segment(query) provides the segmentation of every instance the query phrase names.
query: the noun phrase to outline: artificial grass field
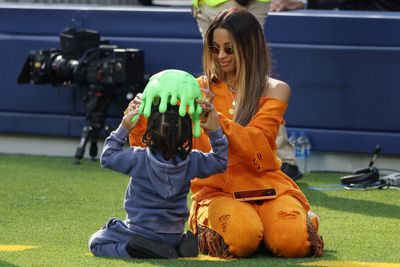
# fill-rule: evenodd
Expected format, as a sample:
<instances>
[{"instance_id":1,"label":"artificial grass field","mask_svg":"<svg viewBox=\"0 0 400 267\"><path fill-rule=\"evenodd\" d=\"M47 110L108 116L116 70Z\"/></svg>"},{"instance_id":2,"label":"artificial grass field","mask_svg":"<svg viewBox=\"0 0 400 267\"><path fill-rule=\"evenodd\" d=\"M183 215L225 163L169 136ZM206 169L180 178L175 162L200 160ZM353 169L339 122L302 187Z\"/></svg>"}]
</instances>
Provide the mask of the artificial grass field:
<instances>
[{"instance_id":1,"label":"artificial grass field","mask_svg":"<svg viewBox=\"0 0 400 267\"><path fill-rule=\"evenodd\" d=\"M81 165L73 165L74 159L53 157L9 155L0 154L0 266L181 266L378 266L400 266L400 191L392 189L384 190L353 191L343 190L338 186L340 174L332 173L310 173L298 182L311 203L313 208L322 218L320 230L325 242L325 256L320 258L286 259L263 255L258 255L249 259L219 260L204 256L191 259L165 260L135 260L107 259L92 256L87 247L88 238L96 231L111 217L124 217L123 198L129 177L100 167L98 161L83 160ZM340 190L324 190L331 188Z\"/></svg>"}]
</instances>

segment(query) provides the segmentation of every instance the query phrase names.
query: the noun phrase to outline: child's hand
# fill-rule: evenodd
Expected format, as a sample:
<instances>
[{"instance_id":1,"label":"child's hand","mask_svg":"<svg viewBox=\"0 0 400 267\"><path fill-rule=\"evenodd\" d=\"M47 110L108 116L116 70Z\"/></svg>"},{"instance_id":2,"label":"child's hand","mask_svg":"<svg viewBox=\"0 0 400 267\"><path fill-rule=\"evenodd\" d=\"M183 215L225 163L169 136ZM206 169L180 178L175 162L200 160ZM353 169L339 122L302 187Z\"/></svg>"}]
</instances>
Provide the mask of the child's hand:
<instances>
[{"instance_id":1,"label":"child's hand","mask_svg":"<svg viewBox=\"0 0 400 267\"><path fill-rule=\"evenodd\" d=\"M138 120L134 120L134 122L132 122L132 118L137 115L139 116L139 110L142 100L142 94L140 93L138 93L133 100L129 103L128 107L124 112L124 116L121 123L124 128L130 131L131 130L137 125Z\"/></svg>"},{"instance_id":2,"label":"child's hand","mask_svg":"<svg viewBox=\"0 0 400 267\"><path fill-rule=\"evenodd\" d=\"M202 110L201 119L201 127L202 127L207 131L212 131L217 130L220 126L218 115L215 109L213 104L205 100L197 100L196 102L199 104L203 111Z\"/></svg>"},{"instance_id":3,"label":"child's hand","mask_svg":"<svg viewBox=\"0 0 400 267\"><path fill-rule=\"evenodd\" d=\"M139 108L141 104L142 100L142 93L137 93L134 99L130 102L128 106L124 112L124 115L126 115L135 108Z\"/></svg>"}]
</instances>

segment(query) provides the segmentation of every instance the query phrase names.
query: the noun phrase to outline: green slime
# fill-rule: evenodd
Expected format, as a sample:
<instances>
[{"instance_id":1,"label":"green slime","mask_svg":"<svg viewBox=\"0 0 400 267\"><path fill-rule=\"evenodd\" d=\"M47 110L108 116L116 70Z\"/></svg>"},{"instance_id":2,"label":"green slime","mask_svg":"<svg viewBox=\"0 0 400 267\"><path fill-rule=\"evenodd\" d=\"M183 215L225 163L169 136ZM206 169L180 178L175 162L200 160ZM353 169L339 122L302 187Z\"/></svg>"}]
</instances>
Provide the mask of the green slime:
<instances>
[{"instance_id":1,"label":"green slime","mask_svg":"<svg viewBox=\"0 0 400 267\"><path fill-rule=\"evenodd\" d=\"M197 80L190 74L182 70L168 69L153 75L150 79L143 92L142 101L139 110L139 114L138 114L132 118L132 123L136 121L142 113L147 119L151 114L151 109L153 104L159 104L159 112L163 113L166 112L168 103L171 105L177 105L179 100L179 114L183 117L187 113L191 114L193 125L193 137L199 137L201 132L200 123L200 115L202 111L201 107L196 102L197 99L202 99L202 94Z\"/></svg>"}]
</instances>

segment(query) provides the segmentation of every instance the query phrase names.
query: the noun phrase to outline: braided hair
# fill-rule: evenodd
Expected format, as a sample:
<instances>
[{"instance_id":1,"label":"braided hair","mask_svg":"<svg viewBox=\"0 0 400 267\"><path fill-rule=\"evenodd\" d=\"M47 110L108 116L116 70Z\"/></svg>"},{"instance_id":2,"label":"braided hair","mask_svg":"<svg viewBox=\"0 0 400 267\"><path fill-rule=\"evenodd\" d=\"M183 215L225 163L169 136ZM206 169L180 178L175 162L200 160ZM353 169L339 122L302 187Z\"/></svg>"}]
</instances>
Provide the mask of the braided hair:
<instances>
[{"instance_id":1,"label":"braided hair","mask_svg":"<svg viewBox=\"0 0 400 267\"><path fill-rule=\"evenodd\" d=\"M153 104L151 114L148 120L147 128L142 138L142 142L148 146L153 154L159 153L167 160L172 160L173 164L177 165L176 157L178 156L183 160L185 159L192 149L192 122L191 117L186 113L182 118L179 114L179 106L168 105L166 112L162 113L158 112L158 105Z\"/></svg>"}]
</instances>

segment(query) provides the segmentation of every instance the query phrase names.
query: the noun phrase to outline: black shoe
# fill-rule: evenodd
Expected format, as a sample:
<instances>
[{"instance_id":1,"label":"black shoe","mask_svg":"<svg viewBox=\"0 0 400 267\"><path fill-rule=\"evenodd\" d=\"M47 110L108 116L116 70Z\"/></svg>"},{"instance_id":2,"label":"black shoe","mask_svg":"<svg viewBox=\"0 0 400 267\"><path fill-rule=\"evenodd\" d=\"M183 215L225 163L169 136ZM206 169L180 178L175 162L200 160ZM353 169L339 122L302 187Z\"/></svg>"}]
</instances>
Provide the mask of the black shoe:
<instances>
[{"instance_id":1,"label":"black shoe","mask_svg":"<svg viewBox=\"0 0 400 267\"><path fill-rule=\"evenodd\" d=\"M143 237L139 235L133 235L127 244L126 249L129 255L133 258L151 258L170 259L177 258L178 256L177 252L174 247L164 243L148 239Z\"/></svg>"},{"instance_id":2,"label":"black shoe","mask_svg":"<svg viewBox=\"0 0 400 267\"><path fill-rule=\"evenodd\" d=\"M296 181L302 178L303 176L303 175L299 169L298 166L287 163L284 162L281 167L281 170L294 181Z\"/></svg>"},{"instance_id":3,"label":"black shoe","mask_svg":"<svg viewBox=\"0 0 400 267\"><path fill-rule=\"evenodd\" d=\"M180 257L197 257L199 252L198 247L198 241L197 236L194 235L191 231L187 231L179 245L177 249L178 253Z\"/></svg>"}]
</instances>

